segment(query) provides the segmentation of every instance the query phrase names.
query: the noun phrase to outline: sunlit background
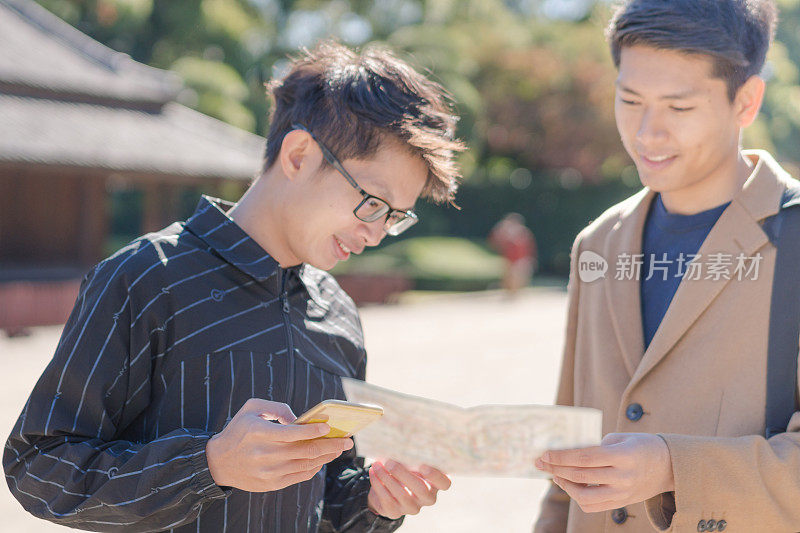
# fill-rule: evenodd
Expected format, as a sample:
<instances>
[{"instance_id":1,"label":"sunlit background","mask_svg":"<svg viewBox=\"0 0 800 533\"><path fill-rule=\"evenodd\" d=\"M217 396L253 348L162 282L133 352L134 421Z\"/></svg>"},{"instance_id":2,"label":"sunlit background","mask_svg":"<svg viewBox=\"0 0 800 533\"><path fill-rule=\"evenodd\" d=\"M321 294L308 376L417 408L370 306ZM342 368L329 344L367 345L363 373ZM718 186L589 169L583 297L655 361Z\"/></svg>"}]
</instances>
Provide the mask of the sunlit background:
<instances>
[{"instance_id":1,"label":"sunlit background","mask_svg":"<svg viewBox=\"0 0 800 533\"><path fill-rule=\"evenodd\" d=\"M554 395L565 303L563 292L573 238L591 219L640 188L637 174L620 143L613 117L614 68L602 33L611 9L607 1L561 0L0 0L0 328L9 336L0 342L0 403L7 404L0 425L10 428L27 394L50 355L76 295L80 279L91 266L137 236L189 216L201 193L236 201L260 167L269 110L263 84L287 67L287 56L330 36L356 48L372 43L385 44L448 88L460 119L457 133L470 147L459 159L465 176L455 207L418 205L421 221L405 234L339 266L334 273L359 303L402 303L363 308L372 379L380 384L456 403L551 401ZM762 115L745 134L745 147L769 149L793 173L800 164L800 0L779 0L781 23L764 72L768 87ZM460 480L460 491L444 497L441 505L405 525L407 531L528 531L546 482ZM521 213L538 242L539 269L532 283L542 289L514 302L477 291L499 287L504 261L486 242L491 228L508 212ZM432 293L472 293L467 298L417 305ZM0 499L3 515L23 512L5 491ZM42 531L39 521L21 522L15 531Z\"/></svg>"},{"instance_id":2,"label":"sunlit background","mask_svg":"<svg viewBox=\"0 0 800 533\"><path fill-rule=\"evenodd\" d=\"M112 50L96 48L47 18L33 1L5 0L0 41L0 253L0 282L33 277L47 280L70 279L138 235L189 216L201 192L236 200L259 167L269 110L263 84L287 66L287 55L329 36L356 47L374 43L387 44L449 89L461 119L458 132L471 148L460 159L466 178L458 198L460 208L419 205L422 221L402 238L336 269L339 276L393 274L409 281L401 287L448 290L469 290L490 287L498 281L503 264L484 244L491 226L508 211L521 212L538 240L540 275L565 277L570 244L578 231L604 209L638 189L638 178L616 135L612 108L614 69L602 35L610 4L585 0L337 0L325 2L309 0L42 0L37 3L76 29ZM797 61L800 54L799 1L781 0L781 24L765 72L769 86L762 116L746 133L746 146L771 149L791 170L800 159L800 92ZM137 69L111 50L127 54L132 60L164 71ZM207 124L184 108L191 108L220 122ZM224 124L255 135L241 135Z\"/></svg>"}]
</instances>

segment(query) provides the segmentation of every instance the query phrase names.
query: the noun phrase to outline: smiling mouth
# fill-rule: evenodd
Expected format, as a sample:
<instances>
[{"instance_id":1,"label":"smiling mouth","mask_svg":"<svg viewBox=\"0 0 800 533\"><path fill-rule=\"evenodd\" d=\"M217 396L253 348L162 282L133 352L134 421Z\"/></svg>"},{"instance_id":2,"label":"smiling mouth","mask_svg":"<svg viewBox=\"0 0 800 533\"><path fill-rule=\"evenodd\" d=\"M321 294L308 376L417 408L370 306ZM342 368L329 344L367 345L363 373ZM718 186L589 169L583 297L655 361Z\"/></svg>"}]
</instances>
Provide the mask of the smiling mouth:
<instances>
[{"instance_id":1,"label":"smiling mouth","mask_svg":"<svg viewBox=\"0 0 800 533\"><path fill-rule=\"evenodd\" d=\"M639 154L645 161L653 163L661 163L667 161L676 157L675 155L666 155L648 156Z\"/></svg>"},{"instance_id":2,"label":"smiling mouth","mask_svg":"<svg viewBox=\"0 0 800 533\"><path fill-rule=\"evenodd\" d=\"M342 251L347 255L351 254L351 250L345 245L342 242L338 237L334 236L334 238Z\"/></svg>"}]
</instances>

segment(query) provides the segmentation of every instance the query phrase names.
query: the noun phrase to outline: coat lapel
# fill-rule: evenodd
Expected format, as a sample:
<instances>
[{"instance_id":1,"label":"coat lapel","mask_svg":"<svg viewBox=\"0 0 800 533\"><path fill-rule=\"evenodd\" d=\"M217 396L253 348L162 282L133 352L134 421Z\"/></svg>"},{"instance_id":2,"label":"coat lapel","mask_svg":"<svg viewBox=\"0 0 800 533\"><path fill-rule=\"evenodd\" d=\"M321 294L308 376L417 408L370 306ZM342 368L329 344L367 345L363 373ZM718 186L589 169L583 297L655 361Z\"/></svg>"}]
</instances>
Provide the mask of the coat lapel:
<instances>
[{"instance_id":1,"label":"coat lapel","mask_svg":"<svg viewBox=\"0 0 800 533\"><path fill-rule=\"evenodd\" d=\"M621 264L621 258L626 257L631 258L642 253L642 237L645 220L655 193L645 189L630 199L630 203L622 212L619 219L607 236L603 256L609 263L609 271L604 279L606 296L609 313L613 327L629 376L633 376L641 360L644 344L640 298L640 283L637 275L628 280L626 276L618 276L617 266Z\"/></svg>"},{"instance_id":2,"label":"coat lapel","mask_svg":"<svg viewBox=\"0 0 800 533\"><path fill-rule=\"evenodd\" d=\"M730 279L706 279L708 272L707 264L712 260L712 254L724 254L733 258L734 263L739 254L749 257L754 256L770 240L761 228L760 221L765 217L777 212L784 185L776 178L774 161L767 153L758 153L756 167L742 190L733 200L712 229L698 252L702 267L700 279L683 279L654 337L635 371L629 387L634 386L662 360L722 291L731 283Z\"/></svg>"}]
</instances>

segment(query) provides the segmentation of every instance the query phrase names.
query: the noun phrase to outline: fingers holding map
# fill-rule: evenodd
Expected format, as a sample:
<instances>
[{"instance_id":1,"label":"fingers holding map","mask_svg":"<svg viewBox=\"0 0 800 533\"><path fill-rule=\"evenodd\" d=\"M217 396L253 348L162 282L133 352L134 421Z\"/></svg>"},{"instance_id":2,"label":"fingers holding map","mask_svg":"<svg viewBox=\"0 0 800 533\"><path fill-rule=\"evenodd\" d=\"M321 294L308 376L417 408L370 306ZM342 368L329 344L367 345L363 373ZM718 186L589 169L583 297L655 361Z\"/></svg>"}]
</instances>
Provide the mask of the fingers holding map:
<instances>
[{"instance_id":1,"label":"fingers holding map","mask_svg":"<svg viewBox=\"0 0 800 533\"><path fill-rule=\"evenodd\" d=\"M348 401L379 405L385 410L382 419L357 433L355 438L358 455L375 458L390 458L411 466L427 464L450 474L474 476L531 478L546 477L545 473L535 468L534 460L547 450L577 448L599 445L602 437L602 413L597 409L556 406L524 405L486 405L467 408L396 392L353 379L343 378L343 385Z\"/></svg>"}]
</instances>

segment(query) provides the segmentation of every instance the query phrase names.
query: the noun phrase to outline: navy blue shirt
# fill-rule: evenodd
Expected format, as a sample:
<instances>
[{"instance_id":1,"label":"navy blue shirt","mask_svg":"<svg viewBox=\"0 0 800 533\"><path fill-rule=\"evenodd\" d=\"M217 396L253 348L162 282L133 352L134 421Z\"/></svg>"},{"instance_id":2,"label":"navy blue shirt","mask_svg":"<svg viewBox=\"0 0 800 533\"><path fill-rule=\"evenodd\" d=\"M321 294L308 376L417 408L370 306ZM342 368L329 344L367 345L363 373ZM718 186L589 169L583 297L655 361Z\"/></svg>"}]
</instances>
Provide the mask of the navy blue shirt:
<instances>
[{"instance_id":1,"label":"navy blue shirt","mask_svg":"<svg viewBox=\"0 0 800 533\"><path fill-rule=\"evenodd\" d=\"M641 276L641 307L645 349L649 346L675 294L689 262L698 251L712 228L730 202L706 211L692 215L671 214L667 211L659 194L652 202L644 228L642 248L643 257Z\"/></svg>"}]
</instances>

